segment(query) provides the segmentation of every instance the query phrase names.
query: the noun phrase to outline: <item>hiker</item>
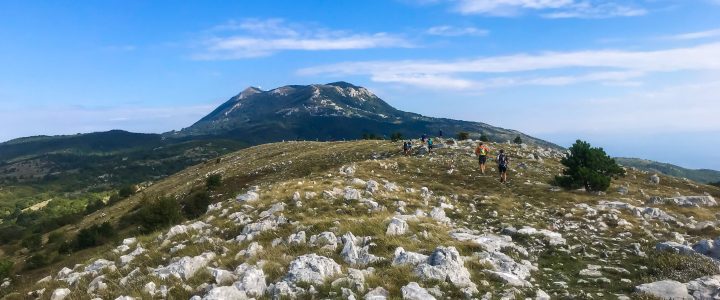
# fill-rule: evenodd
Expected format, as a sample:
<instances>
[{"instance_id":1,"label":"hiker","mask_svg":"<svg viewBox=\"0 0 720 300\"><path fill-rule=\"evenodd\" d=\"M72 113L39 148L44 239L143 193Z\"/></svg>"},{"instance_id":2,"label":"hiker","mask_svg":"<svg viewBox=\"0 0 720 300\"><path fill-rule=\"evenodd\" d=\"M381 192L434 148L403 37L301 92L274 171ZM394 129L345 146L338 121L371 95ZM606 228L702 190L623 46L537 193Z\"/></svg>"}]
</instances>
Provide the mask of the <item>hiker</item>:
<instances>
[{"instance_id":1,"label":"hiker","mask_svg":"<svg viewBox=\"0 0 720 300\"><path fill-rule=\"evenodd\" d=\"M439 133L439 137L442 138L443 136L443 130L440 130Z\"/></svg>"},{"instance_id":2,"label":"hiker","mask_svg":"<svg viewBox=\"0 0 720 300\"><path fill-rule=\"evenodd\" d=\"M480 142L476 148L474 153L478 156L480 169L482 174L485 175L485 167L487 160L487 156L489 152L489 148L488 147L483 144L485 143Z\"/></svg>"},{"instance_id":3,"label":"hiker","mask_svg":"<svg viewBox=\"0 0 720 300\"><path fill-rule=\"evenodd\" d=\"M428 151L430 153L432 153L433 146L433 142L431 138L429 138L427 139Z\"/></svg>"},{"instance_id":4,"label":"hiker","mask_svg":"<svg viewBox=\"0 0 720 300\"><path fill-rule=\"evenodd\" d=\"M405 156L408 156L411 148L411 143L406 141L403 145L403 151Z\"/></svg>"},{"instance_id":5,"label":"hiker","mask_svg":"<svg viewBox=\"0 0 720 300\"><path fill-rule=\"evenodd\" d=\"M498 168L500 175L500 182L503 183L507 182L507 170L509 163L509 159L502 149L501 149L497 158L498 164Z\"/></svg>"}]
</instances>

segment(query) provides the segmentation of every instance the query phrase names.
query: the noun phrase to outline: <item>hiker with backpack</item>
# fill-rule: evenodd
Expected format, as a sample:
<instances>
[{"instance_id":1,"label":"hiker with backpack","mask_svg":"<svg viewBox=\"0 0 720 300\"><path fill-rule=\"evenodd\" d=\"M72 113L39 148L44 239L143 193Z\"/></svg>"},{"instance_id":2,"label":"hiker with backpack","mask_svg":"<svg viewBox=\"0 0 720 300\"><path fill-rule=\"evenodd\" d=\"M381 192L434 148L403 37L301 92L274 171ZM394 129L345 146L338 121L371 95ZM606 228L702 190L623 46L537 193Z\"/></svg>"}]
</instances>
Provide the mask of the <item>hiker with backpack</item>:
<instances>
[{"instance_id":1,"label":"hiker with backpack","mask_svg":"<svg viewBox=\"0 0 720 300\"><path fill-rule=\"evenodd\" d=\"M432 138L428 138L427 140L428 150L429 153L432 153L433 146L433 142Z\"/></svg>"},{"instance_id":2,"label":"hiker with backpack","mask_svg":"<svg viewBox=\"0 0 720 300\"><path fill-rule=\"evenodd\" d=\"M506 183L507 181L507 171L509 164L509 160L508 156L503 152L505 151L501 149L497 158L498 164L498 168L500 175L500 182L502 183Z\"/></svg>"},{"instance_id":3,"label":"hiker with backpack","mask_svg":"<svg viewBox=\"0 0 720 300\"><path fill-rule=\"evenodd\" d=\"M405 156L408 156L410 152L411 148L411 142L404 142L403 147L403 151Z\"/></svg>"},{"instance_id":4,"label":"hiker with backpack","mask_svg":"<svg viewBox=\"0 0 720 300\"><path fill-rule=\"evenodd\" d=\"M485 175L485 165L487 161L487 156L489 153L489 149L488 147L483 144L485 143L480 142L476 148L474 153L478 156L480 169L482 174Z\"/></svg>"}]
</instances>

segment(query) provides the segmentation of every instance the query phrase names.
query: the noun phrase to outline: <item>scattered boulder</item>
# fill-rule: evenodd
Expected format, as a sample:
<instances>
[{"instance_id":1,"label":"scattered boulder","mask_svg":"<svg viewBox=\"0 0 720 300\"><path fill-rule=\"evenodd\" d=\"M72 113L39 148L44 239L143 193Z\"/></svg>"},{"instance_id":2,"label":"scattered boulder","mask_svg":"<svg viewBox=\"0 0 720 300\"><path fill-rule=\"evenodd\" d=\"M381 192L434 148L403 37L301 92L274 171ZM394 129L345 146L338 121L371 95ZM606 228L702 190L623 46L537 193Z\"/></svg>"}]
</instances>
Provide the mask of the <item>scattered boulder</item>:
<instances>
[{"instance_id":1,"label":"scattered boulder","mask_svg":"<svg viewBox=\"0 0 720 300\"><path fill-rule=\"evenodd\" d=\"M425 263L421 263L416 267L415 272L421 279L428 280L448 281L458 288L468 288L475 289L476 285L471 281L469 272L464 266L464 262L458 251L453 247L437 247L433 253L428 258Z\"/></svg>"},{"instance_id":2,"label":"scattered boulder","mask_svg":"<svg viewBox=\"0 0 720 300\"><path fill-rule=\"evenodd\" d=\"M344 261L350 264L365 265L381 260L382 258L376 256L369 253L370 241L370 237L355 237L351 232L347 232L342 238L344 245L340 255L343 257Z\"/></svg>"},{"instance_id":3,"label":"scattered boulder","mask_svg":"<svg viewBox=\"0 0 720 300\"><path fill-rule=\"evenodd\" d=\"M316 284L322 284L326 279L341 274L341 267L332 259L314 254L309 254L298 257L290 263L285 280L289 282L296 283L302 282Z\"/></svg>"},{"instance_id":4,"label":"scattered boulder","mask_svg":"<svg viewBox=\"0 0 720 300\"><path fill-rule=\"evenodd\" d=\"M390 297L389 296L389 292L385 289L382 287L376 287L376 288L369 291L364 297L365 300L385 300Z\"/></svg>"},{"instance_id":5,"label":"scattered boulder","mask_svg":"<svg viewBox=\"0 0 720 300\"><path fill-rule=\"evenodd\" d=\"M686 284L688 291L695 299L717 299L720 294L720 275L716 275L712 276L708 276L696 279L691 281Z\"/></svg>"},{"instance_id":6,"label":"scattered boulder","mask_svg":"<svg viewBox=\"0 0 720 300\"><path fill-rule=\"evenodd\" d=\"M54 290L50 298L50 300L62 300L66 298L71 292L69 289L65 288L60 288Z\"/></svg>"},{"instance_id":7,"label":"scattered boulder","mask_svg":"<svg viewBox=\"0 0 720 300\"><path fill-rule=\"evenodd\" d=\"M235 273L241 279L234 284L237 289L244 292L249 296L254 297L261 297L265 292L267 288L266 279L264 272L262 269L256 266L250 266L246 264L242 264L236 268Z\"/></svg>"},{"instance_id":8,"label":"scattered boulder","mask_svg":"<svg viewBox=\"0 0 720 300\"><path fill-rule=\"evenodd\" d=\"M211 289L201 300L215 300L236 299L249 299L245 292L239 290L233 286L218 286Z\"/></svg>"},{"instance_id":9,"label":"scattered boulder","mask_svg":"<svg viewBox=\"0 0 720 300\"><path fill-rule=\"evenodd\" d=\"M344 191L344 196L343 194L344 199L348 201L355 200L360 200L361 198L361 194L359 190L353 188L347 187Z\"/></svg>"},{"instance_id":10,"label":"scattered boulder","mask_svg":"<svg viewBox=\"0 0 720 300\"><path fill-rule=\"evenodd\" d=\"M394 254L394 258L391 265L411 265L415 266L427 261L428 257L429 256L414 252L406 251L401 247L397 247Z\"/></svg>"},{"instance_id":11,"label":"scattered boulder","mask_svg":"<svg viewBox=\"0 0 720 300\"><path fill-rule=\"evenodd\" d=\"M402 235L408 232L409 228L408 224L405 220L397 218L392 218L392 219L387 228L386 233L388 235Z\"/></svg>"},{"instance_id":12,"label":"scattered boulder","mask_svg":"<svg viewBox=\"0 0 720 300\"><path fill-rule=\"evenodd\" d=\"M673 300L684 299L693 299L693 297L689 294L686 285L677 281L671 280L664 280L636 286L636 291L641 293L645 293L658 298L663 299Z\"/></svg>"},{"instance_id":13,"label":"scattered boulder","mask_svg":"<svg viewBox=\"0 0 720 300\"><path fill-rule=\"evenodd\" d=\"M701 196L680 196L667 198L655 197L651 197L647 202L647 204L671 204L679 206L690 207L709 207L718 205L714 197L707 195Z\"/></svg>"},{"instance_id":14,"label":"scattered boulder","mask_svg":"<svg viewBox=\"0 0 720 300\"><path fill-rule=\"evenodd\" d=\"M316 247L320 247L323 249L327 249L332 251L336 251L338 240L334 233L330 232L323 232L316 235L311 236L309 242L310 245Z\"/></svg>"},{"instance_id":15,"label":"scattered boulder","mask_svg":"<svg viewBox=\"0 0 720 300\"><path fill-rule=\"evenodd\" d=\"M411 282L405 286L401 288L403 299L408 300L435 300L436 298L429 293L425 288L421 287L417 282Z\"/></svg>"},{"instance_id":16,"label":"scattered boulder","mask_svg":"<svg viewBox=\"0 0 720 300\"><path fill-rule=\"evenodd\" d=\"M649 183L657 185L660 184L660 177L656 174L654 174L649 177Z\"/></svg>"},{"instance_id":17,"label":"scattered boulder","mask_svg":"<svg viewBox=\"0 0 720 300\"><path fill-rule=\"evenodd\" d=\"M161 279L166 279L172 276L181 279L186 280L193 277L195 273L206 266L216 257L215 253L207 252L194 257L184 257L179 260L164 267L159 267L153 270L155 275Z\"/></svg>"},{"instance_id":18,"label":"scattered boulder","mask_svg":"<svg viewBox=\"0 0 720 300\"><path fill-rule=\"evenodd\" d=\"M694 252L708 256L715 259L720 259L720 238L714 240L707 240L709 239L702 240L693 246L691 250L694 250Z\"/></svg>"},{"instance_id":19,"label":"scattered boulder","mask_svg":"<svg viewBox=\"0 0 720 300\"><path fill-rule=\"evenodd\" d=\"M288 244L293 245L298 245L305 244L306 242L306 235L305 231L302 231L292 234L288 237Z\"/></svg>"},{"instance_id":20,"label":"scattered boulder","mask_svg":"<svg viewBox=\"0 0 720 300\"><path fill-rule=\"evenodd\" d=\"M239 202L254 202L260 199L259 191L259 187L255 186L245 193L241 194L239 194L235 199Z\"/></svg>"}]
</instances>

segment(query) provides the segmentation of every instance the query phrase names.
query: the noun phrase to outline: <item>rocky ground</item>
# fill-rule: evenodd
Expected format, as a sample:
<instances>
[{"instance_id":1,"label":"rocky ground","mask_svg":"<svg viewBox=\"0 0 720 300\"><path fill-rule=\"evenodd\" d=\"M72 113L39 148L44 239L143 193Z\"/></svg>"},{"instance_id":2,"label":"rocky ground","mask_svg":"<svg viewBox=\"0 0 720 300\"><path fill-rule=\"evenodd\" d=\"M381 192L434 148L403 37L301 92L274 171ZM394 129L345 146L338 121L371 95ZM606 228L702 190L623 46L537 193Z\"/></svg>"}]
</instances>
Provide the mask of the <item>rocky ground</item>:
<instances>
[{"instance_id":1,"label":"rocky ground","mask_svg":"<svg viewBox=\"0 0 720 300\"><path fill-rule=\"evenodd\" d=\"M380 141L328 143L280 143L255 147L226 156L220 164L210 163L190 168L147 190L178 196L213 174L223 174L226 191L204 216L153 234L126 238L111 250L84 259L82 263L55 268L46 277L18 286L8 280L5 288L17 289L7 299L274 299L542 299L582 298L593 299L661 298L672 299L717 299L720 295L720 241L717 237L719 189L678 178L659 176L630 169L627 176L615 181L608 193L590 194L580 191L563 191L549 183L561 170L561 152L524 145L490 144L492 150L505 149L512 159L509 184L499 184L491 161L485 176L479 173L472 140L445 145L431 154L421 147L408 157L399 154L399 143Z\"/></svg>"}]
</instances>

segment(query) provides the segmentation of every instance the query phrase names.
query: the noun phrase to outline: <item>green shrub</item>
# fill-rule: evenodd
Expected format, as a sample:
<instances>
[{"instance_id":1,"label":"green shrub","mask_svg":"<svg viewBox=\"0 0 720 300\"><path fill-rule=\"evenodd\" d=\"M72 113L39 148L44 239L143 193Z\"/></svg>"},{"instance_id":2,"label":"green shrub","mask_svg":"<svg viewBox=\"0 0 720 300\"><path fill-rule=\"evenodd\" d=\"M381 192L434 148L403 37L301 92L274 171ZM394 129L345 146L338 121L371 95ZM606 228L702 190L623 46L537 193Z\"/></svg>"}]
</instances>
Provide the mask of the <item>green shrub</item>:
<instances>
[{"instance_id":1,"label":"green shrub","mask_svg":"<svg viewBox=\"0 0 720 300\"><path fill-rule=\"evenodd\" d=\"M135 224L139 225L141 232L148 233L158 229L165 228L178 223L182 220L182 214L180 205L175 199L168 197L160 197L152 201L143 203L134 217Z\"/></svg>"},{"instance_id":2,"label":"green shrub","mask_svg":"<svg viewBox=\"0 0 720 300\"><path fill-rule=\"evenodd\" d=\"M105 206L105 203L100 199L94 199L96 200L92 200L86 205L85 214L89 214L98 210Z\"/></svg>"},{"instance_id":3,"label":"green shrub","mask_svg":"<svg viewBox=\"0 0 720 300\"><path fill-rule=\"evenodd\" d=\"M30 270L40 268L47 266L49 262L49 258L43 253L37 253L26 260L25 268Z\"/></svg>"},{"instance_id":4,"label":"green shrub","mask_svg":"<svg viewBox=\"0 0 720 300\"><path fill-rule=\"evenodd\" d=\"M135 187L131 185L127 185L120 188L118 192L118 196L122 199L128 198L134 194L136 189Z\"/></svg>"},{"instance_id":5,"label":"green shrub","mask_svg":"<svg viewBox=\"0 0 720 300\"><path fill-rule=\"evenodd\" d=\"M0 280L7 278L12 274L14 264L11 260L7 259L1 259L0 262Z\"/></svg>"},{"instance_id":6,"label":"green shrub","mask_svg":"<svg viewBox=\"0 0 720 300\"><path fill-rule=\"evenodd\" d=\"M384 139L380 136L373 133L363 133L362 138L364 140L381 140Z\"/></svg>"},{"instance_id":7,"label":"green shrub","mask_svg":"<svg viewBox=\"0 0 720 300\"><path fill-rule=\"evenodd\" d=\"M487 142L489 142L490 139L489 138L485 133L482 133L480 137L480 141Z\"/></svg>"},{"instance_id":8,"label":"green shrub","mask_svg":"<svg viewBox=\"0 0 720 300\"><path fill-rule=\"evenodd\" d=\"M65 241L65 236L63 233L59 232L56 231L49 234L47 243L50 244L56 244L58 245Z\"/></svg>"},{"instance_id":9,"label":"green shrub","mask_svg":"<svg viewBox=\"0 0 720 300\"><path fill-rule=\"evenodd\" d=\"M220 174L214 174L207 177L205 183L207 190L213 190L221 186L222 182L222 175Z\"/></svg>"},{"instance_id":10,"label":"green shrub","mask_svg":"<svg viewBox=\"0 0 720 300\"><path fill-rule=\"evenodd\" d=\"M576 189L584 187L587 192L600 191L604 191L608 189L612 178L625 175L625 171L613 159L608 156L602 148L593 148L589 143L579 140L570 148L570 154L563 158L560 162L566 167L561 176L556 176L555 180L558 185L567 189Z\"/></svg>"},{"instance_id":11,"label":"green shrub","mask_svg":"<svg viewBox=\"0 0 720 300\"><path fill-rule=\"evenodd\" d=\"M465 140L469 139L470 135L468 132L459 132L457 135L458 140Z\"/></svg>"},{"instance_id":12,"label":"green shrub","mask_svg":"<svg viewBox=\"0 0 720 300\"><path fill-rule=\"evenodd\" d=\"M36 233L26 237L21 241L21 246L27 248L31 250L39 249L42 245L42 237L41 235Z\"/></svg>"},{"instance_id":13,"label":"green shrub","mask_svg":"<svg viewBox=\"0 0 720 300\"><path fill-rule=\"evenodd\" d=\"M522 138L519 136L518 136L512 141L516 144L522 144L523 142Z\"/></svg>"},{"instance_id":14,"label":"green shrub","mask_svg":"<svg viewBox=\"0 0 720 300\"><path fill-rule=\"evenodd\" d=\"M199 190L201 191L195 191L188 195L183 201L182 211L186 218L191 219L197 218L206 212L208 205L212 202L208 192Z\"/></svg>"},{"instance_id":15,"label":"green shrub","mask_svg":"<svg viewBox=\"0 0 720 300\"><path fill-rule=\"evenodd\" d=\"M395 142L399 141L403 139L403 137L402 133L398 132L396 132L391 134L391 139L394 143Z\"/></svg>"},{"instance_id":16,"label":"green shrub","mask_svg":"<svg viewBox=\"0 0 720 300\"><path fill-rule=\"evenodd\" d=\"M105 222L100 225L94 225L84 229L80 230L76 238L76 249L83 249L98 246L106 243L116 236L115 231L111 224L107 222Z\"/></svg>"}]
</instances>

